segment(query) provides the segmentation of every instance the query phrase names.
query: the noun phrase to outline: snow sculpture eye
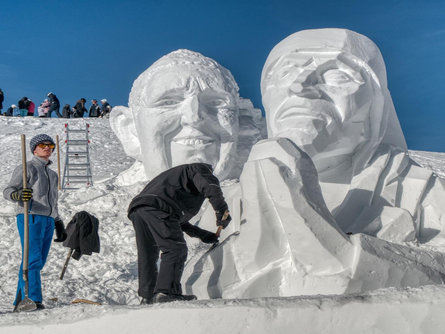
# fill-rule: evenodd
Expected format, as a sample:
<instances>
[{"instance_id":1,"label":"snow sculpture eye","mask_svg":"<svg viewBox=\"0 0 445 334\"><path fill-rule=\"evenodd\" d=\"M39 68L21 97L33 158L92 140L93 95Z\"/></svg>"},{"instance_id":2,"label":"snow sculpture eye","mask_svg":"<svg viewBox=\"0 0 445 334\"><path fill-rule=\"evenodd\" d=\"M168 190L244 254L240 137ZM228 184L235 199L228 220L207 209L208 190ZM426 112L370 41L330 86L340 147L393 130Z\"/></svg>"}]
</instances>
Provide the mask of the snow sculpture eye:
<instances>
[{"instance_id":1,"label":"snow sculpture eye","mask_svg":"<svg viewBox=\"0 0 445 334\"><path fill-rule=\"evenodd\" d=\"M348 74L341 70L337 69L332 69L334 70L330 70L326 71L323 75L323 78L326 84L331 85L342 85L354 81Z\"/></svg>"},{"instance_id":2,"label":"snow sculpture eye","mask_svg":"<svg viewBox=\"0 0 445 334\"><path fill-rule=\"evenodd\" d=\"M223 107L227 105L226 101L224 99L220 98L212 98L214 99L210 99L206 101L205 100L205 104L210 107L218 108L219 107Z\"/></svg>"},{"instance_id":3,"label":"snow sculpture eye","mask_svg":"<svg viewBox=\"0 0 445 334\"><path fill-rule=\"evenodd\" d=\"M360 73L353 71L349 71L342 69L332 69L325 71L322 75L322 80L325 82L319 86L326 92L333 93L339 95L349 95L355 93L365 82Z\"/></svg>"},{"instance_id":4,"label":"snow sculpture eye","mask_svg":"<svg viewBox=\"0 0 445 334\"><path fill-rule=\"evenodd\" d=\"M181 103L184 99L185 98L181 95L164 95L152 103L152 107L161 107L159 108L166 107L172 107L176 106Z\"/></svg>"},{"instance_id":5,"label":"snow sculpture eye","mask_svg":"<svg viewBox=\"0 0 445 334\"><path fill-rule=\"evenodd\" d=\"M218 112L218 109L224 109L230 107L231 103L230 102L230 97L226 96L225 94L212 92L203 92L199 97L199 102L207 107L207 108L216 112Z\"/></svg>"}]
</instances>

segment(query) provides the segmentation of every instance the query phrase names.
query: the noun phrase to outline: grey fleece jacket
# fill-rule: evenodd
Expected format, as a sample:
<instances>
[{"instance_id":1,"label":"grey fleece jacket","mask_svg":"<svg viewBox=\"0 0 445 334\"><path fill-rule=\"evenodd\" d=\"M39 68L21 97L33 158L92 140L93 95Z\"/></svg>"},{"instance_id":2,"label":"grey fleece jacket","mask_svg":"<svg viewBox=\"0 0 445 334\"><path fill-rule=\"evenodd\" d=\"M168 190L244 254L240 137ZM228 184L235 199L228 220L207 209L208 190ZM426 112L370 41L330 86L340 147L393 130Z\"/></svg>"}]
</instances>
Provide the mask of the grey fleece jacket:
<instances>
[{"instance_id":1,"label":"grey fleece jacket","mask_svg":"<svg viewBox=\"0 0 445 334\"><path fill-rule=\"evenodd\" d=\"M38 215L54 217L54 219L58 218L58 174L48 167L51 163L51 161L46 161L36 156L33 156L32 160L27 162L27 187L33 189L33 196L29 206L30 210L29 213ZM13 172L11 179L3 193L5 199L12 201L11 197L11 193L23 187L22 165L18 165ZM19 200L16 210L16 214L24 213L23 202Z\"/></svg>"}]
</instances>

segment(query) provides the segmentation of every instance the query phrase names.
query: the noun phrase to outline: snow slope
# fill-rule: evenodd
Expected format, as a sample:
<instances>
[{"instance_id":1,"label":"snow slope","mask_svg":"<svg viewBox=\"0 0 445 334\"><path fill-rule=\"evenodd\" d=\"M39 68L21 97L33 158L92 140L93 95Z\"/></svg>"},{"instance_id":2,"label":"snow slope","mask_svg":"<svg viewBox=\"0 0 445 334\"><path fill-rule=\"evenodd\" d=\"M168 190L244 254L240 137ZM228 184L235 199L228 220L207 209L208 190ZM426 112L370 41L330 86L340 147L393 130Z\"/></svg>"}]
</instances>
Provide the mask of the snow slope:
<instances>
[{"instance_id":1,"label":"snow slope","mask_svg":"<svg viewBox=\"0 0 445 334\"><path fill-rule=\"evenodd\" d=\"M62 245L54 243L42 275L45 310L27 314L13 314L11 304L15 293L17 272L20 262L20 247L13 214L14 205L0 197L0 261L2 272L0 279L0 333L69 333L81 331L88 333L133 333L143 331L161 333L259 333L294 332L317 333L437 333L445 324L445 319L441 315L445 310L445 288L441 285L399 290L393 289L383 289L359 295L317 296L301 296L277 298L200 300L195 302L145 306L140 306L137 294L137 264L134 232L130 222L126 217L126 209L131 198L139 192L145 184L141 166L125 155L123 148L111 129L107 120L101 119L87 120L90 124L91 146L91 156L95 184L89 188L60 192L59 206L62 217L67 224L75 212L86 210L100 219L101 253L83 257L78 261L71 261L63 281L58 279L67 251ZM61 142L61 161L63 167L64 151L64 120L27 118L23 119L0 117L0 144L2 148L0 163L0 183L3 188L8 181L13 168L20 163L20 133L26 133L28 140L37 133L46 133L52 136L59 135ZM420 164L432 169L439 175L445 175L445 153L411 152L412 157ZM194 239L189 239L190 258L206 251L208 247ZM69 305L74 298L85 298L100 302L103 306L85 305ZM74 125L82 125L86 120L69 120Z\"/></svg>"}]
</instances>

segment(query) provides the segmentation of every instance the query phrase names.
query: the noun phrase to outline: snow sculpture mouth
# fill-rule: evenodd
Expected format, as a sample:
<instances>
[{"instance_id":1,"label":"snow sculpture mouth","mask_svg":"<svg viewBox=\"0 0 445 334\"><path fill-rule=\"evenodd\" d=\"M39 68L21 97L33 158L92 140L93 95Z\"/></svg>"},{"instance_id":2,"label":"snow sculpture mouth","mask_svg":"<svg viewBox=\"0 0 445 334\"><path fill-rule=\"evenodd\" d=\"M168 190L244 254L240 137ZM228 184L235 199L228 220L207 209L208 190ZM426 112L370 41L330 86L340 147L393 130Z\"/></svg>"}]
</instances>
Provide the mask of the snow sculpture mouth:
<instances>
[{"instance_id":1,"label":"snow sculpture mouth","mask_svg":"<svg viewBox=\"0 0 445 334\"><path fill-rule=\"evenodd\" d=\"M288 107L290 108L285 108L278 112L275 118L281 121L294 118L302 118L307 119L318 120L326 122L326 115L325 115L321 113L316 113L312 112L306 108L302 107Z\"/></svg>"},{"instance_id":2,"label":"snow sculpture mouth","mask_svg":"<svg viewBox=\"0 0 445 334\"><path fill-rule=\"evenodd\" d=\"M212 138L204 136L199 136L201 137L189 138L191 137L186 137L174 138L173 141L176 145L177 144L185 146L197 147L204 146L211 144L212 144L216 141Z\"/></svg>"},{"instance_id":3,"label":"snow sculpture mouth","mask_svg":"<svg viewBox=\"0 0 445 334\"><path fill-rule=\"evenodd\" d=\"M188 126L184 126L181 130L171 141L175 144L180 145L186 148L196 148L200 149L212 144L216 143L216 139L206 134L201 130L193 127Z\"/></svg>"}]
</instances>

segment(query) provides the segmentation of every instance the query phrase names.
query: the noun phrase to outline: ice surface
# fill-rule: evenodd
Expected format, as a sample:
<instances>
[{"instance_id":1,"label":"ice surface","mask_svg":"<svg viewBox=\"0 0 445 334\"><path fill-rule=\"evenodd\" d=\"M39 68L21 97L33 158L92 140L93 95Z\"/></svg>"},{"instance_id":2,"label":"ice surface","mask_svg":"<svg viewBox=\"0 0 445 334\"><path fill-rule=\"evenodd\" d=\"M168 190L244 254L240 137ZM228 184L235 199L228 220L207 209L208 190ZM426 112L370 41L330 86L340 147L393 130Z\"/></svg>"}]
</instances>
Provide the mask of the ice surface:
<instances>
[{"instance_id":1,"label":"ice surface","mask_svg":"<svg viewBox=\"0 0 445 334\"><path fill-rule=\"evenodd\" d=\"M196 52L185 50L178 50L161 57L135 80L129 98L129 107L118 106L114 108L110 118L112 128L121 141L127 154L143 162L147 179L151 179L161 172L173 166L193 162L205 162L213 165L215 172L220 179L238 177L247 156L244 151L249 151L252 145L261 138L264 125L260 110L254 108L249 100L240 98L235 80L230 72L215 61Z\"/></svg>"},{"instance_id":2,"label":"ice surface","mask_svg":"<svg viewBox=\"0 0 445 334\"><path fill-rule=\"evenodd\" d=\"M345 232L370 234L389 241L399 242L417 239L424 242L444 243L445 219L444 205L439 204L445 195L444 183L428 170L421 168L407 156L407 149L388 88L384 61L377 46L367 37L347 29L315 29L296 32L277 44L270 53L263 68L261 86L269 137L287 137L309 154L315 165L319 176L321 189L327 205L339 225Z\"/></svg>"}]
</instances>

